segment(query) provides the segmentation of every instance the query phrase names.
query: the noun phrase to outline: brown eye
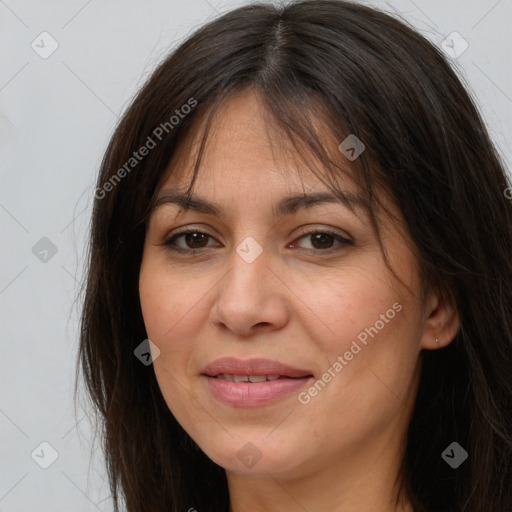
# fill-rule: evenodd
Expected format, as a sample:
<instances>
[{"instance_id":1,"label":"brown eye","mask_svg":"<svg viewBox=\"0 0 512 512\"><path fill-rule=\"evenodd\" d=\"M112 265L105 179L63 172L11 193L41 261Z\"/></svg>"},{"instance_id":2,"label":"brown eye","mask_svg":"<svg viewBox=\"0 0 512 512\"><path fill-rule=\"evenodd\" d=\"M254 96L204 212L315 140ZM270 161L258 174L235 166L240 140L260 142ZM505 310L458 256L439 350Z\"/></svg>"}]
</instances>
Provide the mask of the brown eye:
<instances>
[{"instance_id":1,"label":"brown eye","mask_svg":"<svg viewBox=\"0 0 512 512\"><path fill-rule=\"evenodd\" d=\"M195 252L193 251L211 247L207 245L209 239L213 239L210 235L196 230L187 230L175 234L163 242L163 245L168 246L173 250L180 252ZM184 240L180 244L176 243L178 240Z\"/></svg>"},{"instance_id":2,"label":"brown eye","mask_svg":"<svg viewBox=\"0 0 512 512\"><path fill-rule=\"evenodd\" d=\"M212 236L194 229L188 229L175 234L164 241L162 245L167 246L173 251L192 255L201 253L204 250L210 249L216 245L208 244L209 240L214 240ZM309 240L310 247L298 247L302 249L315 252L329 252L339 250L348 245L353 246L353 241L338 234L328 231L320 231L318 230L305 233L296 240Z\"/></svg>"},{"instance_id":3,"label":"brown eye","mask_svg":"<svg viewBox=\"0 0 512 512\"><path fill-rule=\"evenodd\" d=\"M334 242L334 238L332 235L325 233L316 233L311 236L311 241L313 246L318 249L328 249L332 246Z\"/></svg>"},{"instance_id":4,"label":"brown eye","mask_svg":"<svg viewBox=\"0 0 512 512\"><path fill-rule=\"evenodd\" d=\"M204 247L207 242L208 235L206 235L203 233L196 232L194 233L185 233L184 238L185 244L190 248L200 248Z\"/></svg>"},{"instance_id":5,"label":"brown eye","mask_svg":"<svg viewBox=\"0 0 512 512\"><path fill-rule=\"evenodd\" d=\"M307 250L327 251L331 249L335 250L337 241L339 246L354 245L352 241L337 234L327 231L313 231L304 234L297 240L309 240L311 247L300 247Z\"/></svg>"}]
</instances>

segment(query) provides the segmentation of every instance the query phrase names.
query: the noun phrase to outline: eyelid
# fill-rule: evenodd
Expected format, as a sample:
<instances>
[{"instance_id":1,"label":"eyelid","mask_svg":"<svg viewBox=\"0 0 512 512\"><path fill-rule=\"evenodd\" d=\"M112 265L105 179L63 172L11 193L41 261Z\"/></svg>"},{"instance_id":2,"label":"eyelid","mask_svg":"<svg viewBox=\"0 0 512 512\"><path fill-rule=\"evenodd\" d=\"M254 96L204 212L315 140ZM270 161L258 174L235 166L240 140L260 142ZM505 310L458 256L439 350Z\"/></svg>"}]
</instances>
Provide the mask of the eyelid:
<instances>
[{"instance_id":1,"label":"eyelid","mask_svg":"<svg viewBox=\"0 0 512 512\"><path fill-rule=\"evenodd\" d=\"M163 241L159 245L166 247L176 252L191 253L189 254L203 252L212 248L214 246L208 246L203 248L195 249L184 249L174 244L175 240L184 235L191 233L197 233L205 235L211 239L215 239L215 237L202 229L197 228L193 226L191 227L187 227L176 231L172 231L170 234L165 236Z\"/></svg>"},{"instance_id":2,"label":"eyelid","mask_svg":"<svg viewBox=\"0 0 512 512\"><path fill-rule=\"evenodd\" d=\"M341 251L348 246L354 246L355 244L352 238L347 232L342 232L345 234L341 234L334 228L317 226L315 227L302 226L298 235L294 237L294 240L287 245L287 249L290 245L297 246L296 241L318 233L329 235L339 242L332 247L324 249L311 249L298 247L296 250L308 253L320 254L327 256ZM207 246L193 249L182 248L175 244L175 240L189 233L197 233L205 235L210 239L215 239L215 237L195 226L188 226L190 227L179 228L165 237L164 241L158 245L163 246L174 253L179 254L193 258L210 253L216 246Z\"/></svg>"},{"instance_id":3,"label":"eyelid","mask_svg":"<svg viewBox=\"0 0 512 512\"><path fill-rule=\"evenodd\" d=\"M174 229L168 234L164 237L162 245L165 245L171 238L190 233L198 233L203 234L211 238L218 238L218 236L209 233L204 227L200 226L190 225L192 226L187 226L179 228Z\"/></svg>"},{"instance_id":4,"label":"eyelid","mask_svg":"<svg viewBox=\"0 0 512 512\"><path fill-rule=\"evenodd\" d=\"M352 236L346 231L326 226L322 226L310 227L313 225L306 225L299 228L300 232L298 236L302 236L319 232L333 235L338 237L347 242L353 242ZM194 233L201 233L213 238L217 235L212 235L202 230L206 229L200 226L191 225L183 228L177 228L164 237L165 242L174 236L193 232Z\"/></svg>"},{"instance_id":5,"label":"eyelid","mask_svg":"<svg viewBox=\"0 0 512 512\"><path fill-rule=\"evenodd\" d=\"M343 240L348 243L353 243L353 239L351 235L347 232L343 230L338 229L325 226L310 227L311 225L307 226L303 226L299 228L301 231L299 234L299 236L309 235L317 233L325 233L339 238Z\"/></svg>"}]
</instances>

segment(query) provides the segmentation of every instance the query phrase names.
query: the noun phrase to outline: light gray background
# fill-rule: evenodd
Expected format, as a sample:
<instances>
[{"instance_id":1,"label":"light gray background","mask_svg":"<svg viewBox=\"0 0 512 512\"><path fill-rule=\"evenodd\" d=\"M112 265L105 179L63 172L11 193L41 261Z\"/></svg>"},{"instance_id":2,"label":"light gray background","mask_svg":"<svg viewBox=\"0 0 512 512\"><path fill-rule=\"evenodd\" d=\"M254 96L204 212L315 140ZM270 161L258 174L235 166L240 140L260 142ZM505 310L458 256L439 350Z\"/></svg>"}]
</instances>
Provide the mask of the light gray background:
<instances>
[{"instance_id":1,"label":"light gray background","mask_svg":"<svg viewBox=\"0 0 512 512\"><path fill-rule=\"evenodd\" d=\"M2 240L2 256L0 268L0 297L2 342L0 408L1 449L0 511L109 511L112 507L98 441L91 458L92 430L82 409L74 415L72 395L77 346L79 303L73 305L82 278L84 251L96 175L104 149L121 112L159 60L196 27L220 13L248 2L237 0L155 0L147 3L140 0L66 0L42 1L0 0L0 150L1 160L0 221ZM512 122L512 78L510 21L512 17L512 0L394 0L390 2L371 1L364 3L399 13L437 45L455 30L470 44L467 50L453 61L477 101L505 163L510 170ZM59 48L45 60L31 48L32 41L42 46L39 35L45 30L58 42ZM50 238L58 252L45 263L32 253L32 248L42 237ZM49 461L50 449L38 446L45 440L58 452L58 457L48 469L42 469L30 456L36 447L35 460Z\"/></svg>"}]
</instances>

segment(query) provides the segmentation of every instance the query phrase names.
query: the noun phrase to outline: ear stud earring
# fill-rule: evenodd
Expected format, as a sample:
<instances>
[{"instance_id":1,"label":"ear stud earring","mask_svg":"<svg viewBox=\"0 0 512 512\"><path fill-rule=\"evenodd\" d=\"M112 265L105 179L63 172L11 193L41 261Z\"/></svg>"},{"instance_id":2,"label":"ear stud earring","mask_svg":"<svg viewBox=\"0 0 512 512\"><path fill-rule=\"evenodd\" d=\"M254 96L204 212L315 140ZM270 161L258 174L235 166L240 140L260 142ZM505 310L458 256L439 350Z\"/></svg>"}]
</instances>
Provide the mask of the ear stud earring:
<instances>
[{"instance_id":1,"label":"ear stud earring","mask_svg":"<svg viewBox=\"0 0 512 512\"><path fill-rule=\"evenodd\" d=\"M437 338L435 338L435 343L438 344L439 343L439 339Z\"/></svg>"}]
</instances>

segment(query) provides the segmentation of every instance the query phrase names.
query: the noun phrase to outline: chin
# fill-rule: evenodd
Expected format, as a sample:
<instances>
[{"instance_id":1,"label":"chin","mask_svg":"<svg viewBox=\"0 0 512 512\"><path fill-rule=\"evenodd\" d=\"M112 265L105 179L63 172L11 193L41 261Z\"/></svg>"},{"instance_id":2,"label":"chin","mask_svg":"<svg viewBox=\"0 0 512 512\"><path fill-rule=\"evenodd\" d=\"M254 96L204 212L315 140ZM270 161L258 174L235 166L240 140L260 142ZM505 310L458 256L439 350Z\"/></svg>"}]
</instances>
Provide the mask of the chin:
<instances>
[{"instance_id":1,"label":"chin","mask_svg":"<svg viewBox=\"0 0 512 512\"><path fill-rule=\"evenodd\" d=\"M300 451L300 443L296 446L282 444L286 439L267 439L268 431L264 431L258 438L252 434L235 436L231 437L226 436L222 442L217 442L213 445L201 446L206 455L217 464L230 472L247 475L257 475L268 476L268 474L291 474L301 462L297 458ZM291 441L288 435L287 442Z\"/></svg>"}]
</instances>

